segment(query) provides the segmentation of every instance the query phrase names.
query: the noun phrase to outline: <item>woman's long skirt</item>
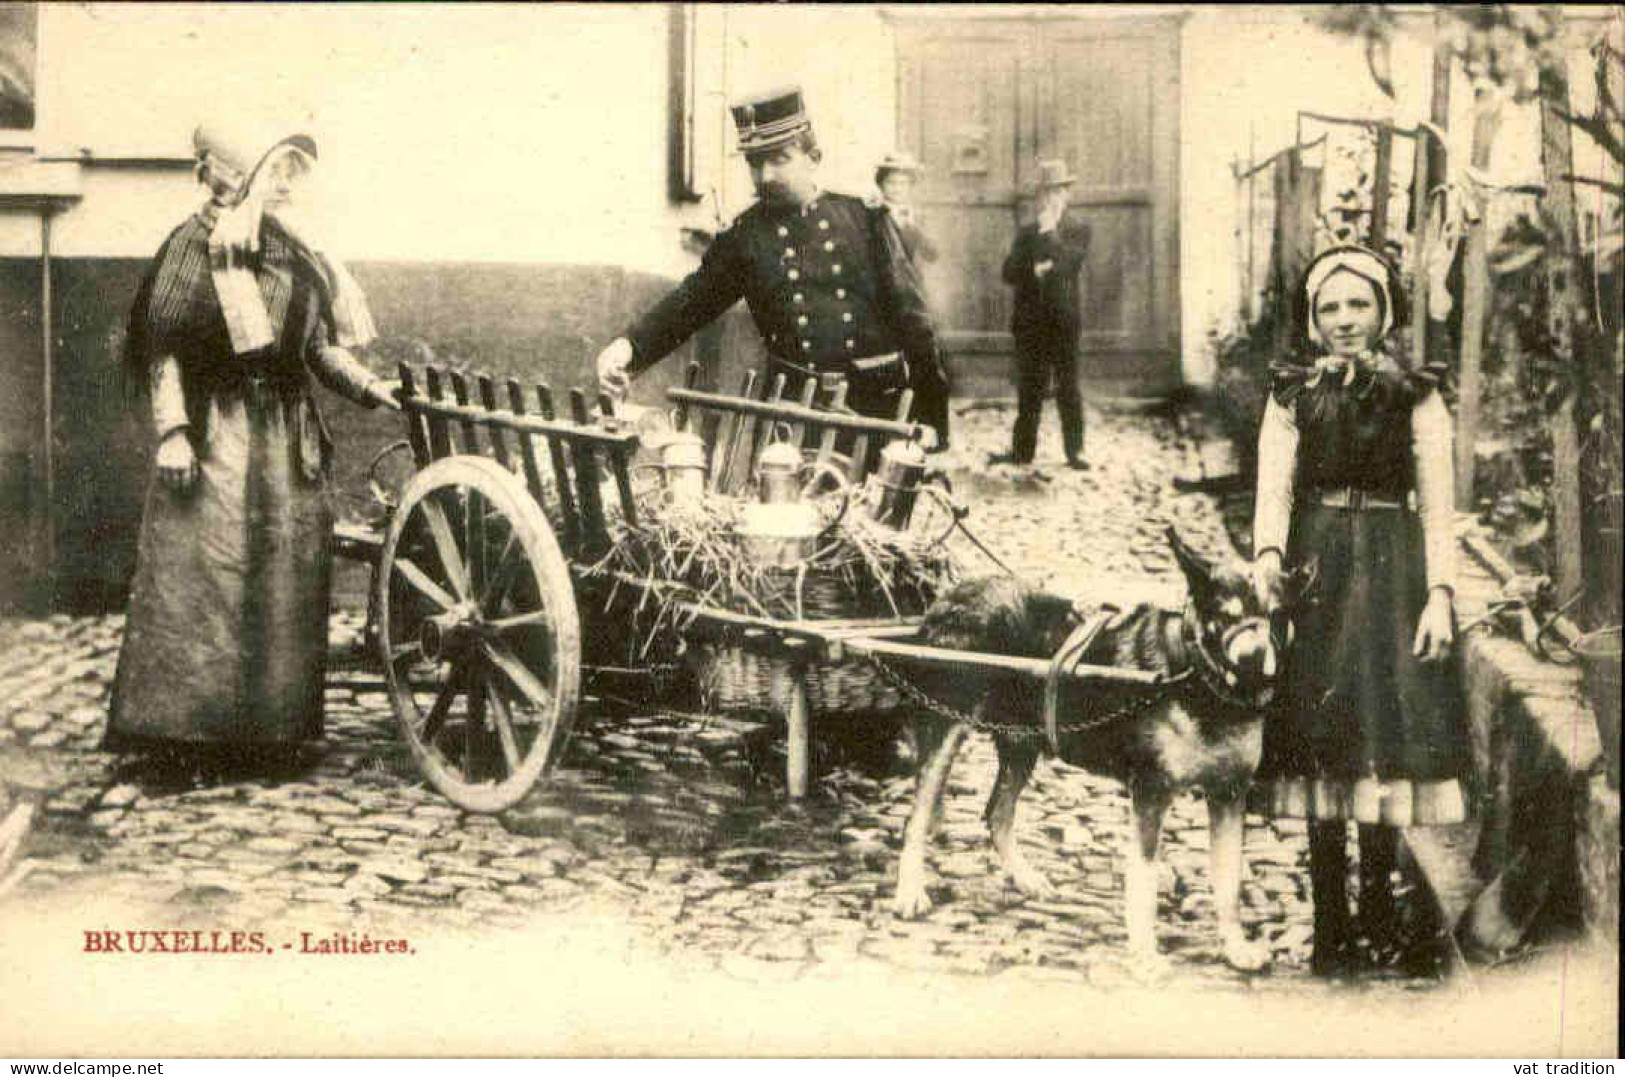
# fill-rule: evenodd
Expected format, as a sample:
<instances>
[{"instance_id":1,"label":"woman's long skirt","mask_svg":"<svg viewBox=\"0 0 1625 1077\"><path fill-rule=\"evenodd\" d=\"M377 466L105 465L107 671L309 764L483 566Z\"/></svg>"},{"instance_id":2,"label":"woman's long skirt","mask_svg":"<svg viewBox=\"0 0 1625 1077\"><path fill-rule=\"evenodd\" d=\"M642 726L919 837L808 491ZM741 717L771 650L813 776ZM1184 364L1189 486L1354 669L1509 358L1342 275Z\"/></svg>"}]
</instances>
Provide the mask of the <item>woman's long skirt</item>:
<instances>
[{"instance_id":1,"label":"woman's long skirt","mask_svg":"<svg viewBox=\"0 0 1625 1077\"><path fill-rule=\"evenodd\" d=\"M310 400L304 397L222 395L209 403L205 450L199 454L199 479L189 491L177 494L155 478L149 484L123 644L114 687L106 747L117 750L167 743L246 746L289 746L321 735L332 554L332 513L321 458Z\"/></svg>"}]
</instances>

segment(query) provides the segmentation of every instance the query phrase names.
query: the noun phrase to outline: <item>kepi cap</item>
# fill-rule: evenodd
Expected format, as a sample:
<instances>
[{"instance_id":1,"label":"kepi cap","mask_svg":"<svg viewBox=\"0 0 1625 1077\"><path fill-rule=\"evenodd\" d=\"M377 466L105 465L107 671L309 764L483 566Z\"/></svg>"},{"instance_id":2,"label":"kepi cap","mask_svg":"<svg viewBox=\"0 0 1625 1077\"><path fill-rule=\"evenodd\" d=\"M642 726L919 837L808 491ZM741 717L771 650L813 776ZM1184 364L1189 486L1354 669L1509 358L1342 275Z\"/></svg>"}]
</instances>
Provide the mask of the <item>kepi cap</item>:
<instances>
[{"instance_id":1,"label":"kepi cap","mask_svg":"<svg viewBox=\"0 0 1625 1077\"><path fill-rule=\"evenodd\" d=\"M805 110L801 87L790 86L749 96L734 103L730 108L737 129L739 153L749 155L768 152L793 142L804 132L811 129L811 122Z\"/></svg>"}]
</instances>

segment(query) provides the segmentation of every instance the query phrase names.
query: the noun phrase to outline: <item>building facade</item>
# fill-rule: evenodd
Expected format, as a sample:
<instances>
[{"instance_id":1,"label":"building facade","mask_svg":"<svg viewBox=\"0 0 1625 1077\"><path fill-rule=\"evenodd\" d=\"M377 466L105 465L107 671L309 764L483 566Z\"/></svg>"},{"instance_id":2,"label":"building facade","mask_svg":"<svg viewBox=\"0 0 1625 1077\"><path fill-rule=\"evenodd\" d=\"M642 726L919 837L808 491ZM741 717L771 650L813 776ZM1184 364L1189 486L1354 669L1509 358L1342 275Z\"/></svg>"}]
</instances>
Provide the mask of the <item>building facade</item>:
<instances>
[{"instance_id":1,"label":"building facade","mask_svg":"<svg viewBox=\"0 0 1625 1077\"><path fill-rule=\"evenodd\" d=\"M115 373L123 320L144 261L201 198L192 176L190 130L204 116L241 110L307 125L321 142L316 222L368 291L391 357L427 344L440 359L564 385L588 382L591 358L634 314L695 264L706 240L752 200L748 174L734 153L726 103L738 94L799 81L818 129L829 187L865 193L880 155L899 145L926 163L919 215L943 252L926 274L962 394L1008 393L1008 293L997 273L1040 157L1065 156L1080 178L1075 201L1096 235L1085 277L1084 379L1095 396L1153 397L1212 380L1205 334L1235 311L1239 230L1232 166L1290 142L1300 109L1397 120L1425 114L1429 51L1420 37L1395 54L1396 101L1384 98L1364 75L1361 49L1315 29L1307 9L1215 6L915 5L165 5L0 3L0 12L0 238L0 523L15 540L0 547L0 605L115 603L128 576L151 444ZM388 418L335 406L343 482L352 490L372 450L397 434ZM754 361L758 346L740 311L686 350L723 378ZM674 358L639 393L652 398L683 364Z\"/></svg>"}]
</instances>

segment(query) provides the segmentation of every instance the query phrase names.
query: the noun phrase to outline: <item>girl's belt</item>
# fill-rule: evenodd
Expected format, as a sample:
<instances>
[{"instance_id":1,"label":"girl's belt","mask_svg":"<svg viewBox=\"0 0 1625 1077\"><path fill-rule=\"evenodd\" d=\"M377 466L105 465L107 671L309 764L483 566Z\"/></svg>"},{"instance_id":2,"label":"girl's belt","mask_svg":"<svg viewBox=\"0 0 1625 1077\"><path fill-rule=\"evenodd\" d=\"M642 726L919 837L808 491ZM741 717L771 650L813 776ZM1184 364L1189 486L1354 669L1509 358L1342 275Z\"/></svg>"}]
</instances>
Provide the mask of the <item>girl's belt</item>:
<instances>
[{"instance_id":1,"label":"girl's belt","mask_svg":"<svg viewBox=\"0 0 1625 1077\"><path fill-rule=\"evenodd\" d=\"M1314 501L1322 506L1359 511L1365 509L1415 510L1414 493L1408 493L1402 498L1385 497L1354 487L1322 488L1314 494Z\"/></svg>"}]
</instances>

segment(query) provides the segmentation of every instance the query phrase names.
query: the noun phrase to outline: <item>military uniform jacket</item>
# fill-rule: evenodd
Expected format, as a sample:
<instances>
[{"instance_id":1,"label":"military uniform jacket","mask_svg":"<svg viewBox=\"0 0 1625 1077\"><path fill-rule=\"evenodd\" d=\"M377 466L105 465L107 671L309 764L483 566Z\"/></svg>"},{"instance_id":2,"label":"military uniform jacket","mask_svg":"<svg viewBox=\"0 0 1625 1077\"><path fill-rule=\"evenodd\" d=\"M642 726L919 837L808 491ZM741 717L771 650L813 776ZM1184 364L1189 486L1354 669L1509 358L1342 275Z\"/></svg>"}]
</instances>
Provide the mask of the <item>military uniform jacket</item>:
<instances>
[{"instance_id":1,"label":"military uniform jacket","mask_svg":"<svg viewBox=\"0 0 1625 1077\"><path fill-rule=\"evenodd\" d=\"M920 281L892 215L851 196L825 192L804 207L777 207L758 202L743 213L712 243L699 268L625 333L636 352L628 370L634 374L660 360L743 297L770 353L808 367L838 370L849 360L903 351L915 386L942 375L934 329Z\"/></svg>"},{"instance_id":2,"label":"military uniform jacket","mask_svg":"<svg viewBox=\"0 0 1625 1077\"><path fill-rule=\"evenodd\" d=\"M1003 267L1003 279L1015 288L1011 329L1017 334L1055 329L1075 335L1081 327L1081 305L1078 278L1089 248L1090 231L1086 223L1064 216L1054 231L1040 234L1035 222L1022 226ZM1035 276L1034 265L1046 261L1053 263L1042 279Z\"/></svg>"}]
</instances>

